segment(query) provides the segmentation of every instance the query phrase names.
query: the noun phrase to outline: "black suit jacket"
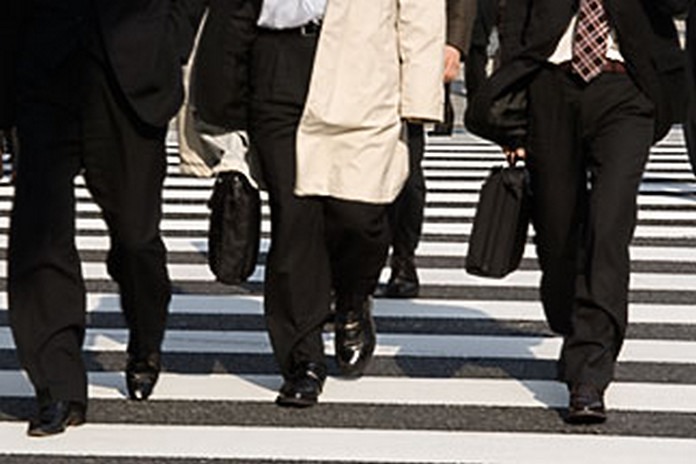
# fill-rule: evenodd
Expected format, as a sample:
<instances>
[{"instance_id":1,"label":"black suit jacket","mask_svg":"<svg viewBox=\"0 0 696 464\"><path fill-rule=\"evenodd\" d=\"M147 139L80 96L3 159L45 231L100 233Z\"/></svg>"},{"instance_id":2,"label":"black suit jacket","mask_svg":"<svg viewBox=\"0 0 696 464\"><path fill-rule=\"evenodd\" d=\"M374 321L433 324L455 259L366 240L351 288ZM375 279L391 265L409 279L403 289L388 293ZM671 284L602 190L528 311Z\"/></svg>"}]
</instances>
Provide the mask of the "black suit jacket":
<instances>
[{"instance_id":1,"label":"black suit jacket","mask_svg":"<svg viewBox=\"0 0 696 464\"><path fill-rule=\"evenodd\" d=\"M103 45L103 52L111 72L132 109L143 122L156 126L165 126L178 109L183 96L181 77L181 64L192 44L196 21L191 5L193 0L4 0L20 12L17 27L13 32L18 42L16 57L0 49L2 62L17 63L10 68L22 70L22 76L50 76L52 71L63 64L80 44L81 31L90 28L97 31Z\"/></svg>"},{"instance_id":2,"label":"black suit jacket","mask_svg":"<svg viewBox=\"0 0 696 464\"><path fill-rule=\"evenodd\" d=\"M616 31L619 45L629 73L639 87L655 104L656 112L654 140L658 140L665 135L673 123L683 120L685 113L685 58L679 44L672 16L686 12L691 0L605 0L605 5L612 26ZM542 66L555 49L576 11L577 0L507 0L501 23L501 57L503 65L486 85L486 92L480 97L494 99L527 78Z\"/></svg>"},{"instance_id":3,"label":"black suit jacket","mask_svg":"<svg viewBox=\"0 0 696 464\"><path fill-rule=\"evenodd\" d=\"M463 60L468 55L477 8L476 0L446 0L447 27L446 40L447 44L456 47L461 53Z\"/></svg>"},{"instance_id":4,"label":"black suit jacket","mask_svg":"<svg viewBox=\"0 0 696 464\"><path fill-rule=\"evenodd\" d=\"M15 66L19 25L20 12L18 4L13 3L2 7L0 11L0 129L6 129L12 126L14 121L15 111L14 99L16 94L15 85L16 79Z\"/></svg>"},{"instance_id":5,"label":"black suit jacket","mask_svg":"<svg viewBox=\"0 0 696 464\"><path fill-rule=\"evenodd\" d=\"M687 117L684 126L690 162L691 162L692 170L696 175L696 0L692 0L691 6L687 20L687 35L686 48L688 59L688 86L689 99Z\"/></svg>"},{"instance_id":6,"label":"black suit jacket","mask_svg":"<svg viewBox=\"0 0 696 464\"><path fill-rule=\"evenodd\" d=\"M690 71L696 83L696 7L696 0L692 0L691 6L689 10L687 21L687 39L686 48L690 65Z\"/></svg>"},{"instance_id":7,"label":"black suit jacket","mask_svg":"<svg viewBox=\"0 0 696 464\"><path fill-rule=\"evenodd\" d=\"M146 122L156 125L165 125L178 110L183 97L183 90L181 78L181 68L192 45L198 19L195 7L198 2L187 0L94 0L106 51L115 75L126 97L138 115Z\"/></svg>"},{"instance_id":8,"label":"black suit jacket","mask_svg":"<svg viewBox=\"0 0 696 464\"><path fill-rule=\"evenodd\" d=\"M476 16L472 32L471 45L479 47L488 47L489 39L493 29L498 23L500 0L477 0Z\"/></svg>"},{"instance_id":9,"label":"black suit jacket","mask_svg":"<svg viewBox=\"0 0 696 464\"><path fill-rule=\"evenodd\" d=\"M207 0L208 12L206 21L201 34L191 74L190 99L197 112L197 118L208 124L231 131L247 129L250 92L250 71L251 49L256 36L256 24L261 7L262 0ZM198 3L196 14L200 16L202 4Z\"/></svg>"}]
</instances>

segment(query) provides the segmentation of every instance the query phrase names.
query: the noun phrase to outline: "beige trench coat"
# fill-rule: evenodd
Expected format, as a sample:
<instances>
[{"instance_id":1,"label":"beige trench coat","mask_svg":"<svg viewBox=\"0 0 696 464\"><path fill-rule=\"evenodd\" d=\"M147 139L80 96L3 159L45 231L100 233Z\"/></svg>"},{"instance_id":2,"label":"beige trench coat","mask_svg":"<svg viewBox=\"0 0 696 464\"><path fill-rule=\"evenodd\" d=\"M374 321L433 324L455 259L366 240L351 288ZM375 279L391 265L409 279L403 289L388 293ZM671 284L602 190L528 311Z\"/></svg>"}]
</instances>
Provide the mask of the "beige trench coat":
<instances>
[{"instance_id":1,"label":"beige trench coat","mask_svg":"<svg viewBox=\"0 0 696 464\"><path fill-rule=\"evenodd\" d=\"M445 41L445 0L329 0L317 50L309 93L297 136L297 172L295 191L298 195L317 195L371 203L390 203L396 198L408 175L408 153L404 120L439 121L443 114L443 53Z\"/></svg>"}]
</instances>

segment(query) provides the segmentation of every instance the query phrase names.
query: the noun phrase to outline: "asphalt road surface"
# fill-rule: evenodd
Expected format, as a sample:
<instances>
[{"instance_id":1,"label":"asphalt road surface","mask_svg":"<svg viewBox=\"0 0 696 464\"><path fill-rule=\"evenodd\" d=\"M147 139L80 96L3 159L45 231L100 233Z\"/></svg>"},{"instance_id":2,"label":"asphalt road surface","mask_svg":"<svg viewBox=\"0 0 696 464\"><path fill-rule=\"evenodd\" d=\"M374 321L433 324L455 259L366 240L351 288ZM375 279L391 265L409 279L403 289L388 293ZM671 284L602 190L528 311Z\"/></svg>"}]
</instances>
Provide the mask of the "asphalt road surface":
<instances>
[{"instance_id":1,"label":"asphalt road surface","mask_svg":"<svg viewBox=\"0 0 696 464\"><path fill-rule=\"evenodd\" d=\"M207 202L213 180L180 176L175 139L170 137L169 175L166 182L163 230L169 253L170 271L175 290L164 348L164 371L151 402L138 403L127 401L122 373L126 335L114 283L109 280L104 263L108 242L105 227L80 178L76 181L78 242L89 293L89 329L84 351L91 381L88 423L46 440L25 437L26 419L33 411L32 390L18 366L8 325L4 262L0 269L0 463L178 463L225 462L240 463L319 462L556 463L696 463L696 181L688 165L681 129L676 129L652 151L639 199L639 223L632 246L631 323L614 382L606 396L610 417L605 425L572 427L562 421L568 393L555 379L555 362L561 340L547 329L537 295L539 273L532 241L532 230L521 269L501 281L468 276L462 268L479 187L491 166L503 163L498 149L459 130L454 137L429 138L424 164L428 188L425 232L416 256L422 285L421 297L411 300L376 300L375 311L379 335L376 356L362 380L340 380L333 364L319 406L306 410L286 410L272 404L280 383L264 327L260 294L269 227L268 210L264 209L262 256L250 283L236 288L215 283L206 263ZM5 177L0 185L0 256L5 259L12 188ZM332 333L326 331L327 357L332 355Z\"/></svg>"}]
</instances>

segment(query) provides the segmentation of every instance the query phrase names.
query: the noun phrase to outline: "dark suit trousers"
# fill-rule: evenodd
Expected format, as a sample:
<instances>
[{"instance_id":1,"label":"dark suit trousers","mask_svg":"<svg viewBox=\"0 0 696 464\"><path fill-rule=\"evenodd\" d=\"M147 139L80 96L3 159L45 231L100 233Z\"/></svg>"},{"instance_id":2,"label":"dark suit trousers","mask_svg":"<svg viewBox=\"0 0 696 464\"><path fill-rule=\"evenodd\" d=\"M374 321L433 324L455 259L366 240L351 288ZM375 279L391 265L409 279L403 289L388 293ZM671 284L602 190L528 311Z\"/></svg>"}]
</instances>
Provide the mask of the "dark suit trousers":
<instances>
[{"instance_id":1,"label":"dark suit trousers","mask_svg":"<svg viewBox=\"0 0 696 464\"><path fill-rule=\"evenodd\" d=\"M333 288L337 297L368 295L373 292L385 259L389 241L385 206L318 197L302 197L294 195L296 156L295 144L296 135L308 89L317 37L293 33L261 30L252 51L252 67L251 141L258 154L264 180L268 190L271 213L271 244L266 264L264 291L265 314L272 346L282 374L288 378L298 363L310 362L324 363L322 328L329 314Z\"/></svg>"},{"instance_id":2,"label":"dark suit trousers","mask_svg":"<svg viewBox=\"0 0 696 464\"><path fill-rule=\"evenodd\" d=\"M654 106L626 74L604 73L587 85L556 67L550 66L540 72L530 87L530 121L528 166L530 170L533 195L533 222L536 233L537 253L542 271L541 298L551 328L565 337L559 367L560 378L567 383L589 382L602 389L611 381L615 362L623 342L627 323L627 300L629 280L629 245L635 228L637 212L636 197L653 136Z\"/></svg>"},{"instance_id":3,"label":"dark suit trousers","mask_svg":"<svg viewBox=\"0 0 696 464\"><path fill-rule=\"evenodd\" d=\"M391 228L393 255L397 257L408 258L413 257L421 237L424 215L426 188L423 172L421 165L425 149L424 130L423 125L409 123L407 127L408 131L409 165L409 175L403 188L394 203L389 206L389 224Z\"/></svg>"},{"instance_id":4,"label":"dark suit trousers","mask_svg":"<svg viewBox=\"0 0 696 464\"><path fill-rule=\"evenodd\" d=\"M40 396L48 394L50 398L85 402L87 388L81 348L85 335L85 290L79 257L75 245L75 212L74 177L82 172L89 191L100 208L108 228L111 244L107 259L108 272L119 285L122 309L130 332L128 352L138 357L160 350L171 288L166 268L166 252L160 236L161 190L166 171L164 140L166 129L145 126L134 117L100 62L83 51L77 51L60 66L29 83L20 82L20 104L18 114L18 132L22 149L21 161L18 166L10 232L9 259L9 316L20 360Z\"/></svg>"},{"instance_id":5,"label":"dark suit trousers","mask_svg":"<svg viewBox=\"0 0 696 464\"><path fill-rule=\"evenodd\" d=\"M473 96L480 87L487 77L486 67L488 63L487 45L475 45L475 44L470 47L465 66L465 86L467 94L467 98L472 98Z\"/></svg>"}]
</instances>

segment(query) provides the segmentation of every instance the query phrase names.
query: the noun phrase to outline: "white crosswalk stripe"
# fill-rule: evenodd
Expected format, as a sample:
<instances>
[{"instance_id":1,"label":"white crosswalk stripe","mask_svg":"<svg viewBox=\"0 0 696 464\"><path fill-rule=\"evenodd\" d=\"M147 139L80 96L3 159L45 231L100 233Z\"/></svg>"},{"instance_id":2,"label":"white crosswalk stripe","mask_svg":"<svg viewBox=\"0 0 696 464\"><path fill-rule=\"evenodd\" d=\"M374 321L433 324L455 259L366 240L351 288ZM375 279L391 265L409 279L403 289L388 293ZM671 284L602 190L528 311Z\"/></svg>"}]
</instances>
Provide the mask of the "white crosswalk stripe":
<instances>
[{"instance_id":1,"label":"white crosswalk stripe","mask_svg":"<svg viewBox=\"0 0 696 464\"><path fill-rule=\"evenodd\" d=\"M583 435L559 435L532 433L493 433L415 430L408 431L314 428L281 428L263 427L128 425L89 424L60 439L38 441L23 438L23 428L15 424L0 425L0 436L12 437L12 441L2 441L0 452L78 457L83 456L137 456L140 463L146 457L172 458L240 459L244 462L281 457L293 462L366 462L437 463L468 462L535 464L549 461L549 456L563 456L563 463L582 464L587 462L586 450L591 450L598 456L591 458L594 464L652 464L656 462L668 462L672 464L690 464L696 448L692 441L666 438L644 438Z\"/></svg>"},{"instance_id":2,"label":"white crosswalk stripe","mask_svg":"<svg viewBox=\"0 0 696 464\"><path fill-rule=\"evenodd\" d=\"M412 379L381 377L364 377L358 382L331 378L327 380L323 401L333 403L492 406L503 404L514 407L564 407L567 403L567 390L557 382L539 380L479 379L436 379L424 378ZM159 401L168 400L184 401L194 398L198 401L272 401L281 383L279 376L219 374L163 374L158 382L157 397ZM662 411L680 413L696 413L696 385L681 385L634 383L616 383L608 388L607 399L616 410ZM120 399L124 396L122 376L118 373L90 373L90 399ZM0 371L0 379L4 386L4 395L16 397L30 397L33 393L25 376L15 371ZM645 395L649 395L649 401L644 401Z\"/></svg>"},{"instance_id":3,"label":"white crosswalk stripe","mask_svg":"<svg viewBox=\"0 0 696 464\"><path fill-rule=\"evenodd\" d=\"M349 381L330 375L317 408L292 412L272 405L280 382L264 323L260 285L263 281L264 263L259 263L247 286L230 287L215 283L207 264L207 205L213 179L192 179L178 173L176 143L170 143L162 229L170 258L169 269L175 288L164 346L164 369L152 401L136 404L126 400L122 371L127 334L120 316L119 299L104 262L109 243L106 228L80 177L76 180L78 247L88 288L87 308L89 324L84 346L89 375L90 406L87 424L52 439L37 440L25 437L26 418L33 410L33 391L17 360L8 320L5 263L12 189L5 178L0 184L0 367L0 454L21 463L40 458L81 462L199 462L206 459L236 462L296 462L571 463L691 463L696 452L696 248L696 182L687 159L681 130L675 128L652 152L639 196L639 222L631 249L632 266L629 332L617 366L616 379L605 396L611 413L607 425L572 428L560 419L567 402L566 387L555 380L555 361L563 341L547 329L537 290L540 274L536 263L532 229L521 269L500 281L467 275L462 268L480 186L490 167L503 163L499 148L463 133L429 140L424 166L428 190L423 239L417 251L423 297L410 300L375 300L375 312L379 333L375 359L363 379ZM262 262L269 245L268 206L263 206ZM325 339L327 356L333 355L333 337L328 326Z\"/></svg>"}]
</instances>

